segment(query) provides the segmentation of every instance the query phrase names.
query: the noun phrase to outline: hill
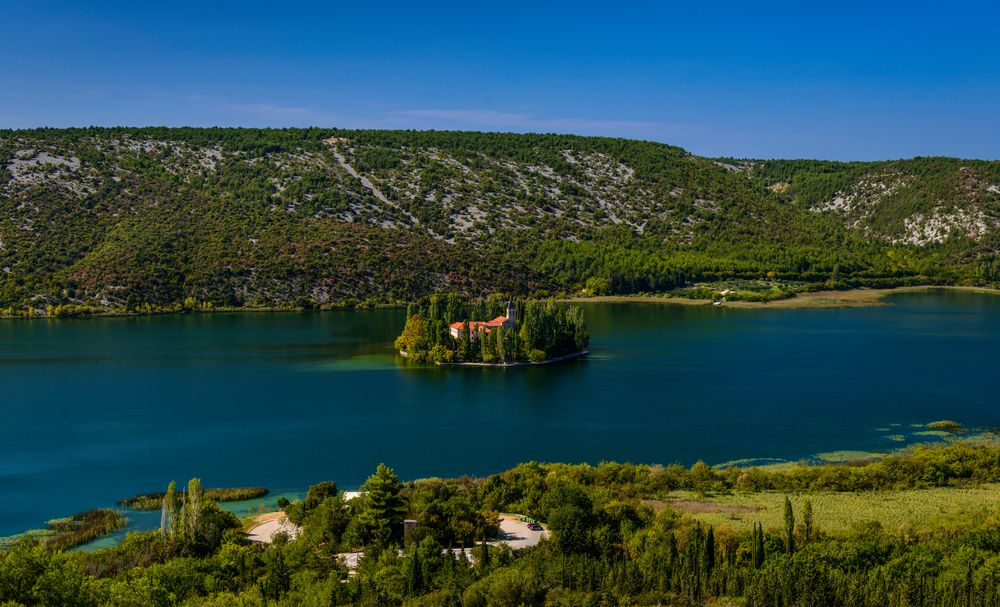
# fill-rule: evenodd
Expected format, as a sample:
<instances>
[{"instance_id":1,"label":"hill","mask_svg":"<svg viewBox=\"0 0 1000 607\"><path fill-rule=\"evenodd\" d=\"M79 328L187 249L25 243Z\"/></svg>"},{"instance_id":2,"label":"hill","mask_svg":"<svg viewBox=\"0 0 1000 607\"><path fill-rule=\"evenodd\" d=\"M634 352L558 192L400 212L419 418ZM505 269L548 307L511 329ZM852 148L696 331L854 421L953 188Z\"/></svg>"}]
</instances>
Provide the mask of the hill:
<instances>
[{"instance_id":1,"label":"hill","mask_svg":"<svg viewBox=\"0 0 1000 607\"><path fill-rule=\"evenodd\" d=\"M774 279L843 287L906 284L988 284L1000 280L1000 163L937 158L873 163L708 159L653 142L560 135L312 129L91 128L62 130L0 131L0 308L10 313L53 308L56 312L222 306L343 305L410 300L441 290L477 295L500 291L536 294L577 291L594 278L602 290L621 293L672 290L696 282L736 279Z\"/></svg>"}]
</instances>

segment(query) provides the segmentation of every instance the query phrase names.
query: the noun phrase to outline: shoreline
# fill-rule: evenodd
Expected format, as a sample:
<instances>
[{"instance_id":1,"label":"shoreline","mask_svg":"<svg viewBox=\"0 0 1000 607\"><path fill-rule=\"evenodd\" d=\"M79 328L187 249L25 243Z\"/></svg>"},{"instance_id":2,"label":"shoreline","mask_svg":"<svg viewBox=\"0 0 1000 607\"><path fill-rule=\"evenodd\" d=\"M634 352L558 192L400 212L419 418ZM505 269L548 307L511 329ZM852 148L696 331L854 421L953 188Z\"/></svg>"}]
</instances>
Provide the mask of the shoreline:
<instances>
[{"instance_id":1,"label":"shoreline","mask_svg":"<svg viewBox=\"0 0 1000 607\"><path fill-rule=\"evenodd\" d=\"M533 366L539 366L572 360L585 357L591 353L588 349L539 362L522 361L507 363L464 362L436 362L435 366L462 367L488 367L503 368ZM405 357L405 353L399 352Z\"/></svg>"},{"instance_id":2,"label":"shoreline","mask_svg":"<svg viewBox=\"0 0 1000 607\"><path fill-rule=\"evenodd\" d=\"M963 444L993 448L1000 448L1000 438L991 431L960 427L956 430L945 432L935 438L928 437L908 443L872 451L836 451L795 458L748 458L711 464L711 470L723 472L727 470L757 470L767 473L780 473L799 468L846 468L873 463L887 458L904 456L916 448L923 447L937 448ZM276 530L292 531L283 522L287 515L280 509L241 515L236 510L225 508L224 502L217 502L220 506L240 517L243 531L250 536L256 529L258 537L265 533L269 537ZM73 550L84 548L92 542L105 540L120 531L133 532L154 532L154 528L132 527L130 519L124 527L69 548ZM42 529L29 529L6 536L0 536L0 552L9 544ZM598 461L579 460L571 462L543 460L544 464L588 465L593 466L600 465ZM272 503L277 497L290 494L286 492L275 492L249 502ZM669 465L663 462L644 462L635 465L651 467ZM416 476L406 482L414 482L442 477L432 476ZM935 487L940 491L961 490L961 486ZM473 478L484 478L492 474L500 474L506 470L500 469ZM305 496L306 489L294 492L298 500ZM679 489L670 491L671 495L691 492L688 490ZM344 491L347 500L357 496L356 492ZM115 511L126 514L133 510L114 508ZM767 494L769 491L756 491L751 494ZM826 456L842 454L846 456L833 458ZM934 422L919 425L930 428ZM269 523L271 527L261 530L261 526ZM1000 483L994 483L995 488L1000 492ZM703 496L697 500L711 499ZM686 468L689 464L679 464Z\"/></svg>"},{"instance_id":3,"label":"shoreline","mask_svg":"<svg viewBox=\"0 0 1000 607\"><path fill-rule=\"evenodd\" d=\"M921 285L889 288L859 288L843 290L828 290L798 293L786 298L766 302L726 301L720 307L764 309L772 308L787 309L864 307L890 305L880 300L889 295L912 292L953 291L1000 295L1000 290L986 287L935 285ZM104 318L140 318L171 315L255 314L266 313L319 313L333 311L350 311L392 309L406 309L406 302L359 305L331 305L312 308L301 308L281 306L271 307L224 307L190 310L158 310L146 312L133 312L112 310L63 315L27 314L0 315L0 320L38 320ZM557 303L655 303L694 306L713 305L714 299L693 299L664 293L660 294L637 294L582 297L572 296L553 298Z\"/></svg>"},{"instance_id":4,"label":"shoreline","mask_svg":"<svg viewBox=\"0 0 1000 607\"><path fill-rule=\"evenodd\" d=\"M885 297L896 294L947 291L1000 295L1000 290L985 287L927 285L886 288L882 289L861 288L846 290L830 290L798 293L790 297L766 302L726 301L717 307L749 309L807 309L872 307L894 305L884 301ZM555 301L566 303L651 303L688 306L713 306L715 300L707 299L694 299L666 294L660 295L621 295L561 298Z\"/></svg>"}]
</instances>

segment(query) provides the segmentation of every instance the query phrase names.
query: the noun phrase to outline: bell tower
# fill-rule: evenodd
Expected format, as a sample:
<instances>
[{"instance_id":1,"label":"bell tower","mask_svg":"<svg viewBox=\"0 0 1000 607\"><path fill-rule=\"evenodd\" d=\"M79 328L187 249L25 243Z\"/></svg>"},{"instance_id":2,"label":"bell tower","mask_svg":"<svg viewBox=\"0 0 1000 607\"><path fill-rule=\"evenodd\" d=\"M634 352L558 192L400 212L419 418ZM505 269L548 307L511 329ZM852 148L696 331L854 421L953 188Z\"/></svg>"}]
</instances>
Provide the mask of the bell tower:
<instances>
[{"instance_id":1,"label":"bell tower","mask_svg":"<svg viewBox=\"0 0 1000 607\"><path fill-rule=\"evenodd\" d=\"M514 304L512 299L508 299L507 308L506 312L507 322L503 324L506 324L508 328L516 330L516 308Z\"/></svg>"}]
</instances>

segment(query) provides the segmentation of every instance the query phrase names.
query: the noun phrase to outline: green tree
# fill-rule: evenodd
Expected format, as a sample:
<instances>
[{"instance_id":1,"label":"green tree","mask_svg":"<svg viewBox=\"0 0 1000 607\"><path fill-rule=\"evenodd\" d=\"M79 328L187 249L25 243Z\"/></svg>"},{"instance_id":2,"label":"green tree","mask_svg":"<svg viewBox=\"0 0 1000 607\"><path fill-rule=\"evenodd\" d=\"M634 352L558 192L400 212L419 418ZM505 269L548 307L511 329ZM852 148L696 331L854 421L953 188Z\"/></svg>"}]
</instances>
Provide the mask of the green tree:
<instances>
[{"instance_id":1,"label":"green tree","mask_svg":"<svg viewBox=\"0 0 1000 607\"><path fill-rule=\"evenodd\" d=\"M752 541L752 557L754 568L757 569L761 568L766 558L765 549L764 535L761 523L755 523Z\"/></svg>"},{"instance_id":2,"label":"green tree","mask_svg":"<svg viewBox=\"0 0 1000 607\"><path fill-rule=\"evenodd\" d=\"M814 527L813 526L813 508L811 499L806 499L803 505L802 517L803 521L803 535L804 543L809 543L812 539Z\"/></svg>"},{"instance_id":3,"label":"green tree","mask_svg":"<svg viewBox=\"0 0 1000 607\"><path fill-rule=\"evenodd\" d=\"M794 541L794 533L795 525L793 509L790 499L786 495L784 506L784 521L785 531L786 549L788 554L793 554L795 550Z\"/></svg>"},{"instance_id":4,"label":"green tree","mask_svg":"<svg viewBox=\"0 0 1000 607\"><path fill-rule=\"evenodd\" d=\"M189 480L186 496L186 537L192 541L196 541L198 537L201 510L204 503L204 489L200 478L193 478Z\"/></svg>"},{"instance_id":5,"label":"green tree","mask_svg":"<svg viewBox=\"0 0 1000 607\"><path fill-rule=\"evenodd\" d=\"M336 496L340 493L337 484L331 481L323 481L309 487L305 498L303 504L304 509L307 514L316 508L327 498Z\"/></svg>"},{"instance_id":6,"label":"green tree","mask_svg":"<svg viewBox=\"0 0 1000 607\"><path fill-rule=\"evenodd\" d=\"M365 544L375 542L385 546L402 538L402 526L404 502L400 494L402 485L392 469L380 463L374 474L368 478L361 487L363 498L363 508L358 517Z\"/></svg>"},{"instance_id":7,"label":"green tree","mask_svg":"<svg viewBox=\"0 0 1000 607\"><path fill-rule=\"evenodd\" d=\"M706 576L710 576L715 566L716 551L714 533L713 527L709 526L705 542L705 568Z\"/></svg>"},{"instance_id":8,"label":"green tree","mask_svg":"<svg viewBox=\"0 0 1000 607\"><path fill-rule=\"evenodd\" d=\"M407 594L410 596L417 596L424 590L423 573L420 558L420 550L414 549L409 559L407 575Z\"/></svg>"},{"instance_id":9,"label":"green tree","mask_svg":"<svg viewBox=\"0 0 1000 607\"><path fill-rule=\"evenodd\" d=\"M265 572L258 584L262 595L266 598L277 601L291 588L291 572L286 562L282 550L274 549L265 552L263 556Z\"/></svg>"},{"instance_id":10,"label":"green tree","mask_svg":"<svg viewBox=\"0 0 1000 607\"><path fill-rule=\"evenodd\" d=\"M411 316L406 322L404 329L400 336L395 340L394 347L401 352L413 352L430 347L427 343L428 335L428 324L426 320L419 316Z\"/></svg>"},{"instance_id":11,"label":"green tree","mask_svg":"<svg viewBox=\"0 0 1000 607\"><path fill-rule=\"evenodd\" d=\"M591 277L586 280L585 287L589 294L598 296L611 294L611 283L606 277Z\"/></svg>"},{"instance_id":12,"label":"green tree","mask_svg":"<svg viewBox=\"0 0 1000 607\"><path fill-rule=\"evenodd\" d=\"M46 571L51 557L49 553L39 542L29 539L18 541L4 553L0 553L0 603L10 601L28 605L34 603L32 589L40 576Z\"/></svg>"},{"instance_id":13,"label":"green tree","mask_svg":"<svg viewBox=\"0 0 1000 607\"><path fill-rule=\"evenodd\" d=\"M48 607L84 607L97 604L89 590L88 577L81 571L76 561L70 553L57 553L52 558L45 570L38 578L32 590L34 601L27 604L36 604Z\"/></svg>"}]
</instances>

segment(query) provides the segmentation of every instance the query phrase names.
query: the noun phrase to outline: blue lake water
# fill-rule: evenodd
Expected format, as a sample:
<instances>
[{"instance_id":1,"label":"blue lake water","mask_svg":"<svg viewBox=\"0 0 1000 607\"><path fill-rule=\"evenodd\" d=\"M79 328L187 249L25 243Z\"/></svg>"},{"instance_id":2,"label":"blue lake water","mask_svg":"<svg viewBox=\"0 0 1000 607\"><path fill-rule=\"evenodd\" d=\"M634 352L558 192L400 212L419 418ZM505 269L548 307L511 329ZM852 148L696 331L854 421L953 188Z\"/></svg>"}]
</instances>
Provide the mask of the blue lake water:
<instances>
[{"instance_id":1,"label":"blue lake water","mask_svg":"<svg viewBox=\"0 0 1000 607\"><path fill-rule=\"evenodd\" d=\"M398 364L390 345L405 319L399 310L47 320L0 320L0 537L85 509L106 506L132 494L163 489L168 481L200 476L207 486L262 485L277 491L297 491L326 478L345 488L356 487L382 461L394 467L402 478L490 474L526 460L717 463L744 458L796 459L837 449L880 450L920 438L916 425L947 417L979 429L1000 426L997 368L1000 339L1000 296L940 292L894 296L890 307L814 310L756 310L653 304L583 304L594 347L591 359L549 367L506 369L407 368Z\"/></svg>"}]
</instances>

